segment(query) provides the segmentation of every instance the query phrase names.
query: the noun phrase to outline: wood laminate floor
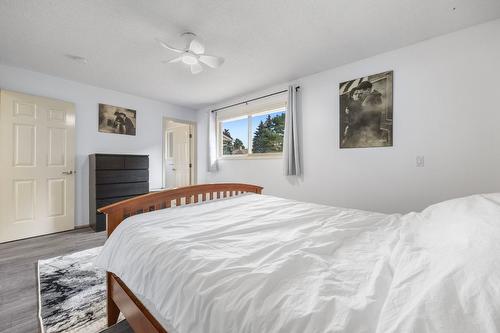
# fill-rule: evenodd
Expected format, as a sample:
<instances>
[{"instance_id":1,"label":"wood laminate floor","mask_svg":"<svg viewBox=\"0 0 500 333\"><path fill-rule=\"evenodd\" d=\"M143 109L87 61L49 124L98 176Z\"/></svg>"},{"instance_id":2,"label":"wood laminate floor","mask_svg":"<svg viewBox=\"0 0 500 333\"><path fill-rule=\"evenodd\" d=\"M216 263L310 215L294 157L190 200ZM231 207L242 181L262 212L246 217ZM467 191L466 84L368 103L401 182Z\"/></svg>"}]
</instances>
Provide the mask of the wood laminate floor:
<instances>
[{"instance_id":1,"label":"wood laminate floor","mask_svg":"<svg viewBox=\"0 0 500 333\"><path fill-rule=\"evenodd\" d=\"M39 332L39 328L37 311L38 301L36 269L37 260L45 259L102 245L105 240L105 232L96 233L87 228L7 243L0 244L0 333L30 333ZM105 331L107 333L133 333L125 321Z\"/></svg>"}]
</instances>

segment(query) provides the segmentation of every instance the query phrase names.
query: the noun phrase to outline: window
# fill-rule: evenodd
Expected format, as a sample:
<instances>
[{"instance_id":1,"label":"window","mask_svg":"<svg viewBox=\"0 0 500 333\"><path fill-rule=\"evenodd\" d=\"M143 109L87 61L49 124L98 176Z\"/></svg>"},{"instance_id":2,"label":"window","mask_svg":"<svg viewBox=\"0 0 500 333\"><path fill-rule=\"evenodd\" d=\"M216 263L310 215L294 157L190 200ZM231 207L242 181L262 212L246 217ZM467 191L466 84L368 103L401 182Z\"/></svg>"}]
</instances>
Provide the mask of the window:
<instances>
[{"instance_id":1,"label":"window","mask_svg":"<svg viewBox=\"0 0 500 333\"><path fill-rule=\"evenodd\" d=\"M241 155L248 154L248 116L244 116L238 118L226 120L221 122L222 136L222 155Z\"/></svg>"},{"instance_id":2,"label":"window","mask_svg":"<svg viewBox=\"0 0 500 333\"><path fill-rule=\"evenodd\" d=\"M243 158L247 157L268 156L281 156L283 149L283 141L285 122L285 115L286 107L282 102L272 107L262 108L254 108L250 110L240 110L236 112L226 112L218 119L218 129L219 157L238 157Z\"/></svg>"},{"instance_id":3,"label":"window","mask_svg":"<svg viewBox=\"0 0 500 333\"><path fill-rule=\"evenodd\" d=\"M285 122L285 108L282 109L274 110L270 112L256 115L252 115L252 153L282 153L283 149L283 141Z\"/></svg>"}]
</instances>

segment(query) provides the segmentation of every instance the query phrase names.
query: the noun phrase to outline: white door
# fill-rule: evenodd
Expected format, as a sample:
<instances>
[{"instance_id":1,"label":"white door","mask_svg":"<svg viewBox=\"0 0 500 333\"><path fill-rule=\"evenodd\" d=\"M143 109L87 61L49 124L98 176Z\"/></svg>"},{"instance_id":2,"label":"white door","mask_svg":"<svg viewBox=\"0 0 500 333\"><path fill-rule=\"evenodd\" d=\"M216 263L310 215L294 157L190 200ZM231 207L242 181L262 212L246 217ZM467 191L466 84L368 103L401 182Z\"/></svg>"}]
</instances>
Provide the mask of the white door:
<instances>
[{"instance_id":1,"label":"white door","mask_svg":"<svg viewBox=\"0 0 500 333\"><path fill-rule=\"evenodd\" d=\"M166 132L166 140L167 140L165 157L166 167L166 188L172 188L176 187L176 172L174 154L174 133L170 128Z\"/></svg>"},{"instance_id":2,"label":"white door","mask_svg":"<svg viewBox=\"0 0 500 333\"><path fill-rule=\"evenodd\" d=\"M191 162L190 159L190 126L186 125L174 129L174 155L176 174L176 187L187 186L191 184L190 175Z\"/></svg>"},{"instance_id":3,"label":"white door","mask_svg":"<svg viewBox=\"0 0 500 333\"><path fill-rule=\"evenodd\" d=\"M179 187L191 185L191 170L192 166L191 157L191 141L192 139L191 126L182 124L180 126L176 126L167 130L166 133L167 140L166 163L166 187L169 188Z\"/></svg>"},{"instance_id":4,"label":"white door","mask_svg":"<svg viewBox=\"0 0 500 333\"><path fill-rule=\"evenodd\" d=\"M23 238L74 229L74 212L75 160L74 141L75 113L73 104L61 101L1 90L0 95L0 150L2 154L0 162L0 234L0 243Z\"/></svg>"}]
</instances>

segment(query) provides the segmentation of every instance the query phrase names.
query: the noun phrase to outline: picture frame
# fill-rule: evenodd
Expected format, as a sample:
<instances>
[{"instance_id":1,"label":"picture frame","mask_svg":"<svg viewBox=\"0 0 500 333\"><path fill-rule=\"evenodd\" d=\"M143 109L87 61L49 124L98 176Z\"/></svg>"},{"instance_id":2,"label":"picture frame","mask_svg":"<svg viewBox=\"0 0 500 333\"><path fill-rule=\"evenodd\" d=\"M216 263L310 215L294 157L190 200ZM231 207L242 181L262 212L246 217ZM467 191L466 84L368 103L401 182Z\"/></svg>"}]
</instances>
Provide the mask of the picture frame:
<instances>
[{"instance_id":1,"label":"picture frame","mask_svg":"<svg viewBox=\"0 0 500 333\"><path fill-rule=\"evenodd\" d=\"M393 70L371 75L339 83L339 122L340 126L339 133L339 144L341 149L346 148L355 148L388 147L393 146Z\"/></svg>"},{"instance_id":2,"label":"picture frame","mask_svg":"<svg viewBox=\"0 0 500 333\"><path fill-rule=\"evenodd\" d=\"M136 136L136 131L137 121L136 114L137 114L136 110L105 104L99 104L98 119L98 131L104 133L109 133L118 134L129 135Z\"/></svg>"}]
</instances>

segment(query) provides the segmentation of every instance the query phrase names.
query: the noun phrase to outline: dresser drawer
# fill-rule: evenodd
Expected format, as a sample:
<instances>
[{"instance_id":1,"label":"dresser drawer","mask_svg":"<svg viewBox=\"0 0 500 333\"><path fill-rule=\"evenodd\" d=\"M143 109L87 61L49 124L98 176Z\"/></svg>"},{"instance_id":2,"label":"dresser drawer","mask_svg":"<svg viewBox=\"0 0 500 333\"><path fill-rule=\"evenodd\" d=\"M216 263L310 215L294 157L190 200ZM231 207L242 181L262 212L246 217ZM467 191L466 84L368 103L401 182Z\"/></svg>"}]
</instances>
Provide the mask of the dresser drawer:
<instances>
[{"instance_id":1,"label":"dresser drawer","mask_svg":"<svg viewBox=\"0 0 500 333\"><path fill-rule=\"evenodd\" d=\"M96 155L96 169L123 169L125 164L123 156L103 155Z\"/></svg>"},{"instance_id":2,"label":"dresser drawer","mask_svg":"<svg viewBox=\"0 0 500 333\"><path fill-rule=\"evenodd\" d=\"M149 160L148 156L125 156L124 159L124 168L127 169L148 169L149 167Z\"/></svg>"},{"instance_id":3,"label":"dresser drawer","mask_svg":"<svg viewBox=\"0 0 500 333\"><path fill-rule=\"evenodd\" d=\"M96 199L102 199L116 197L120 197L138 195L148 193L149 189L149 182L139 182L137 183L132 183L110 184L106 184L96 185Z\"/></svg>"},{"instance_id":4,"label":"dresser drawer","mask_svg":"<svg viewBox=\"0 0 500 333\"><path fill-rule=\"evenodd\" d=\"M147 182L149 179L149 172L146 168L142 170L96 170L96 184L109 184L120 183L143 182Z\"/></svg>"}]
</instances>

